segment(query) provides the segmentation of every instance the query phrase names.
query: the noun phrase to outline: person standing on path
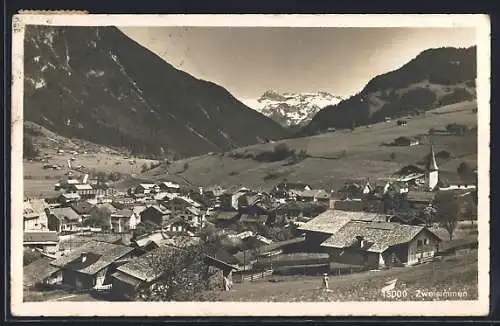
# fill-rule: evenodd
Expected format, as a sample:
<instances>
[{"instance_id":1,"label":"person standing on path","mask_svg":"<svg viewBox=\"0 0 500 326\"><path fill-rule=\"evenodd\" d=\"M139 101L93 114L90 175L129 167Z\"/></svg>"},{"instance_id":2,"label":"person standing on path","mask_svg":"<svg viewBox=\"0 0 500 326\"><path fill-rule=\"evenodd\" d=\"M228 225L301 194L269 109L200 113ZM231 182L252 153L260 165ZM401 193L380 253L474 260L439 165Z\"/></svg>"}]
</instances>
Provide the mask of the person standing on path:
<instances>
[{"instance_id":1,"label":"person standing on path","mask_svg":"<svg viewBox=\"0 0 500 326\"><path fill-rule=\"evenodd\" d=\"M329 287L328 280L328 275L329 274L325 273L324 272L322 281L323 285L323 290L328 291Z\"/></svg>"}]
</instances>

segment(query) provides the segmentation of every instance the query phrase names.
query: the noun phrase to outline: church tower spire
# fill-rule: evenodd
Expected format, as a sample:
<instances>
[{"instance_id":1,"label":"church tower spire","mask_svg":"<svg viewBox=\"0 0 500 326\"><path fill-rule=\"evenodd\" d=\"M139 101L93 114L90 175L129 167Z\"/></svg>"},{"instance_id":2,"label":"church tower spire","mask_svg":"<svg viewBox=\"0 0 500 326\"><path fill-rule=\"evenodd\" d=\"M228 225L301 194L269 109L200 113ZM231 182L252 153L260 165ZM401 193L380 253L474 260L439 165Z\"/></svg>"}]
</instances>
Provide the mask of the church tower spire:
<instances>
[{"instance_id":1,"label":"church tower spire","mask_svg":"<svg viewBox=\"0 0 500 326\"><path fill-rule=\"evenodd\" d=\"M434 149L433 145L431 143L429 159L427 167L427 175L426 175L428 191L433 191L436 187L438 183L439 179L438 168L436 161Z\"/></svg>"}]
</instances>

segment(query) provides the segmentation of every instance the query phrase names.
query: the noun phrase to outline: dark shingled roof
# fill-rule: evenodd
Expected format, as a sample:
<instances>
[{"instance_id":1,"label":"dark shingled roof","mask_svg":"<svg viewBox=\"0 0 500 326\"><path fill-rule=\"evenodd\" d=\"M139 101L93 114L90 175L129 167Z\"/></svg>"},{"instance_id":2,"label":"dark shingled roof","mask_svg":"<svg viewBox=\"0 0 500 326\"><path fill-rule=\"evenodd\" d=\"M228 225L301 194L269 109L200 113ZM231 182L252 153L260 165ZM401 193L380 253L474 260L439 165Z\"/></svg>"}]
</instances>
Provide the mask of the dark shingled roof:
<instances>
[{"instance_id":1,"label":"dark shingled roof","mask_svg":"<svg viewBox=\"0 0 500 326\"><path fill-rule=\"evenodd\" d=\"M91 241L72 251L68 254L57 259L50 264L62 268L66 268L90 275L93 275L120 258L131 252L135 248L119 245L96 241ZM74 262L76 259L81 257L82 253L86 253L92 262L90 265L80 266Z\"/></svg>"},{"instance_id":2,"label":"dark shingled roof","mask_svg":"<svg viewBox=\"0 0 500 326\"><path fill-rule=\"evenodd\" d=\"M49 264L52 260L46 257L41 257L43 258L38 259L30 264L23 267L23 284L26 286L32 286L38 283L41 283L45 279L49 277L60 269L56 267Z\"/></svg>"},{"instance_id":3,"label":"dark shingled roof","mask_svg":"<svg viewBox=\"0 0 500 326\"><path fill-rule=\"evenodd\" d=\"M86 201L78 201L73 203L72 202L71 207L75 212L82 215L83 214L90 214L91 210L95 206Z\"/></svg>"},{"instance_id":4,"label":"dark shingled roof","mask_svg":"<svg viewBox=\"0 0 500 326\"><path fill-rule=\"evenodd\" d=\"M73 208L69 207L60 207L58 208L54 208L50 209L50 213L55 216L59 219L63 219L68 221L75 222L79 220L81 218Z\"/></svg>"},{"instance_id":5,"label":"dark shingled roof","mask_svg":"<svg viewBox=\"0 0 500 326\"><path fill-rule=\"evenodd\" d=\"M429 230L422 226L415 226L395 223L383 222L373 222L349 221L349 222L332 235L332 236L322 243L323 247L346 248L353 245L357 236L363 236L366 245L361 249L371 252L375 252L379 253L383 252L390 247L399 244L406 243L414 239L417 235L425 230L432 234ZM439 240L438 236L434 236Z\"/></svg>"},{"instance_id":6,"label":"dark shingled roof","mask_svg":"<svg viewBox=\"0 0 500 326\"><path fill-rule=\"evenodd\" d=\"M51 242L59 242L59 238L56 231L25 231L24 234L24 243L30 243Z\"/></svg>"}]
</instances>

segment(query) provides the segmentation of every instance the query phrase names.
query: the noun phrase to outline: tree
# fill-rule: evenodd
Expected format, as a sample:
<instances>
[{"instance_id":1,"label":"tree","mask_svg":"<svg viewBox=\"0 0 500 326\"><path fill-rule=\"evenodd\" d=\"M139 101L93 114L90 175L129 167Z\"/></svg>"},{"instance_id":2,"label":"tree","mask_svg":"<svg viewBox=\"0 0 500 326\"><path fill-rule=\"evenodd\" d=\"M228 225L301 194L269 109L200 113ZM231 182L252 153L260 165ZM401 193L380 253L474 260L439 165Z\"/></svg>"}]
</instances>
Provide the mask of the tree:
<instances>
[{"instance_id":1,"label":"tree","mask_svg":"<svg viewBox=\"0 0 500 326\"><path fill-rule=\"evenodd\" d=\"M94 209L91 213L89 217L84 223L86 226L99 227L100 227L105 230L110 228L110 222L111 212L108 208L104 207L101 207Z\"/></svg>"},{"instance_id":2,"label":"tree","mask_svg":"<svg viewBox=\"0 0 500 326\"><path fill-rule=\"evenodd\" d=\"M434 221L437 212L436 209L431 205L429 205L425 207L421 213L421 214L425 221L427 227L430 227Z\"/></svg>"},{"instance_id":3,"label":"tree","mask_svg":"<svg viewBox=\"0 0 500 326\"><path fill-rule=\"evenodd\" d=\"M141 167L141 172L143 173L149 170L147 169L149 168L147 164L145 163L143 163Z\"/></svg>"},{"instance_id":4,"label":"tree","mask_svg":"<svg viewBox=\"0 0 500 326\"><path fill-rule=\"evenodd\" d=\"M189 168L189 164L186 162L183 167L184 171L188 170Z\"/></svg>"},{"instance_id":5,"label":"tree","mask_svg":"<svg viewBox=\"0 0 500 326\"><path fill-rule=\"evenodd\" d=\"M211 280L214 276L212 271L208 268L205 252L203 248L207 244L203 243L198 245L192 245L182 249L178 248L163 246L145 255L146 263L154 275L158 275L158 278L148 287L139 292L139 297L145 301L206 301L219 299L217 293L214 291L215 287Z\"/></svg>"},{"instance_id":6,"label":"tree","mask_svg":"<svg viewBox=\"0 0 500 326\"><path fill-rule=\"evenodd\" d=\"M396 153L392 152L390 154L390 158L391 160L395 160L396 158Z\"/></svg>"},{"instance_id":7,"label":"tree","mask_svg":"<svg viewBox=\"0 0 500 326\"><path fill-rule=\"evenodd\" d=\"M449 240L452 240L454 232L457 226L460 212L460 205L459 201L457 197L454 193L450 192L440 192L436 197L436 212L439 223L447 230L449 236Z\"/></svg>"}]
</instances>

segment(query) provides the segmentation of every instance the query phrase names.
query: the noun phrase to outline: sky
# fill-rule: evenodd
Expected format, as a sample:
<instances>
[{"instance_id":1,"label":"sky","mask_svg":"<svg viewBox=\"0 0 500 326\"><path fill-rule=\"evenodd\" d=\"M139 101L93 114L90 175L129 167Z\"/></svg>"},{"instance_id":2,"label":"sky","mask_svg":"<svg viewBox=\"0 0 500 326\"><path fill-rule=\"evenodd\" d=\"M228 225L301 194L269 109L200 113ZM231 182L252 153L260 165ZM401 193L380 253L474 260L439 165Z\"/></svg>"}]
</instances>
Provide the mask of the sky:
<instances>
[{"instance_id":1,"label":"sky","mask_svg":"<svg viewBox=\"0 0 500 326\"><path fill-rule=\"evenodd\" d=\"M260 97L268 89L280 92L311 92L324 91L343 97L348 97L360 91L370 79L380 74L397 69L426 49L445 46L468 47L475 44L475 30L471 28L390 28L316 27L312 28L298 27L119 27L125 34L158 55L178 69L182 70L198 78L214 82L224 87L239 99L254 99Z\"/></svg>"}]
</instances>

